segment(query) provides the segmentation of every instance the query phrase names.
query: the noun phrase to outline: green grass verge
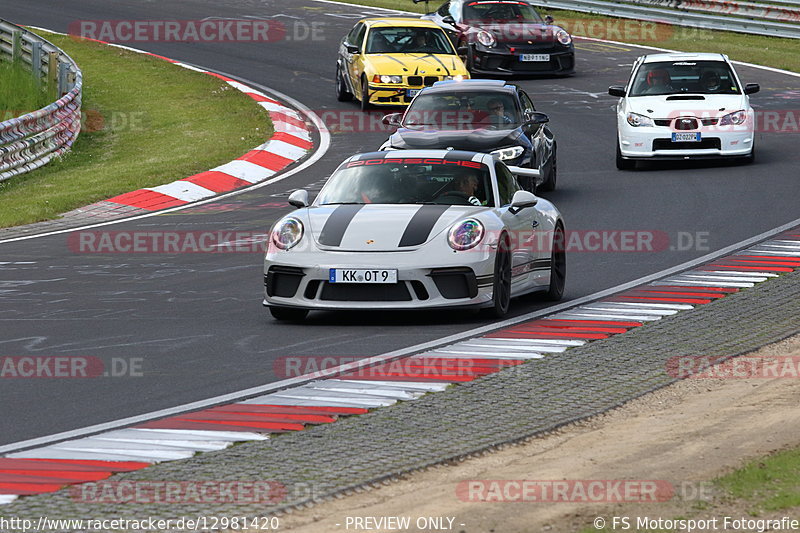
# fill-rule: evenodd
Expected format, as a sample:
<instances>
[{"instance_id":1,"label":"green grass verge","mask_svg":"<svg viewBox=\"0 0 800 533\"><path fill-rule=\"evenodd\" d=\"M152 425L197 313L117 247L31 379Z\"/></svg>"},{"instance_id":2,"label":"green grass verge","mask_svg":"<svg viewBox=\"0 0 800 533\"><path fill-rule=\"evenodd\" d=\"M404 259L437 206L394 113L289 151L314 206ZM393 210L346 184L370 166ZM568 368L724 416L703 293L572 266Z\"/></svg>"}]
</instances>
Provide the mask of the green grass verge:
<instances>
[{"instance_id":1,"label":"green grass verge","mask_svg":"<svg viewBox=\"0 0 800 533\"><path fill-rule=\"evenodd\" d=\"M60 213L139 188L156 186L198 173L232 160L265 141L272 134L272 125L266 112L248 97L217 78L178 67L160 59L95 43L42 32L37 32L67 52L81 67L84 77L83 109L86 119L83 130L73 148L67 155L35 171L0 182L0 228L56 218Z\"/></svg>"},{"instance_id":2,"label":"green grass verge","mask_svg":"<svg viewBox=\"0 0 800 533\"><path fill-rule=\"evenodd\" d=\"M45 83L38 82L31 73L27 65L0 60L0 121L18 117L26 113L40 109L53 101L55 95L50 95Z\"/></svg>"},{"instance_id":3,"label":"green grass verge","mask_svg":"<svg viewBox=\"0 0 800 533\"><path fill-rule=\"evenodd\" d=\"M794 508L800 508L800 449L793 449L780 452L770 456L752 462L738 470L717 480L717 484L733 497L746 501L750 512L755 516L764 511L778 511Z\"/></svg>"},{"instance_id":4,"label":"green grass verge","mask_svg":"<svg viewBox=\"0 0 800 533\"><path fill-rule=\"evenodd\" d=\"M731 59L800 72L800 42L795 39L788 39L758 35L753 35L650 23L571 11L539 9L542 14L552 14L556 24L562 24L575 35L600 38L688 52L715 52L727 54ZM425 3L414 4L411 0L347 0L347 3L401 10L419 13L425 13ZM430 10L438 9L443 0L431 0ZM603 23L592 25L593 21Z\"/></svg>"}]
</instances>

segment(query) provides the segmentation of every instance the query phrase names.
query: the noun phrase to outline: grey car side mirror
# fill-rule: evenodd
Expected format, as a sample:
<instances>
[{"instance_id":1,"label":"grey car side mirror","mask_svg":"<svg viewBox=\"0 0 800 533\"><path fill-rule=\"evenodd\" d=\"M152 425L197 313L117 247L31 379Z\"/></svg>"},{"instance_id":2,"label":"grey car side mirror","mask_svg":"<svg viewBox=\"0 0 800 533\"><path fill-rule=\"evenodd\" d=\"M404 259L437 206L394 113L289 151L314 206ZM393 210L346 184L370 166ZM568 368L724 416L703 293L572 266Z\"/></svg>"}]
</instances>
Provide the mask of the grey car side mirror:
<instances>
[{"instance_id":1,"label":"grey car side mirror","mask_svg":"<svg viewBox=\"0 0 800 533\"><path fill-rule=\"evenodd\" d=\"M308 191L304 189L298 189L291 193L288 198L288 203L293 206L299 208L305 207L309 205Z\"/></svg>"}]
</instances>

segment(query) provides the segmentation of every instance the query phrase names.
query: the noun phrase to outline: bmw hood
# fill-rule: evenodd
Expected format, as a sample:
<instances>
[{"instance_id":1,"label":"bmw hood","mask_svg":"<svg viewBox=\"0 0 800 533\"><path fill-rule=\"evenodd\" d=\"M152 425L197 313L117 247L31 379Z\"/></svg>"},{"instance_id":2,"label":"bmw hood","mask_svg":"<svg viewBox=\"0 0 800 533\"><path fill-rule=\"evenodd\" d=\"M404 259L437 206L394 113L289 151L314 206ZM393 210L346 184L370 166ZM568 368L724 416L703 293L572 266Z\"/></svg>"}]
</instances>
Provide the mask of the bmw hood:
<instances>
[{"instance_id":1,"label":"bmw hood","mask_svg":"<svg viewBox=\"0 0 800 533\"><path fill-rule=\"evenodd\" d=\"M463 75L467 74L466 68L458 56L454 54L399 53L385 54L380 53L365 55L369 71L382 74L395 74L409 76L415 75L430 76Z\"/></svg>"},{"instance_id":2,"label":"bmw hood","mask_svg":"<svg viewBox=\"0 0 800 533\"><path fill-rule=\"evenodd\" d=\"M462 219L486 209L472 206L428 205L347 204L339 205L312 207L307 210L310 232L317 246L322 249L355 252L392 252L413 250L430 241Z\"/></svg>"},{"instance_id":3,"label":"bmw hood","mask_svg":"<svg viewBox=\"0 0 800 533\"><path fill-rule=\"evenodd\" d=\"M677 94L673 95L643 96L627 98L627 110L639 114L654 118L672 118L680 116L699 116L716 117L747 108L746 101L742 95L701 95Z\"/></svg>"},{"instance_id":4,"label":"bmw hood","mask_svg":"<svg viewBox=\"0 0 800 533\"><path fill-rule=\"evenodd\" d=\"M507 130L490 130L486 129L468 130L417 130L401 128L391 136L390 140L392 148L401 149L443 149L451 147L457 150L487 152L516 143L521 133L519 129Z\"/></svg>"}]
</instances>

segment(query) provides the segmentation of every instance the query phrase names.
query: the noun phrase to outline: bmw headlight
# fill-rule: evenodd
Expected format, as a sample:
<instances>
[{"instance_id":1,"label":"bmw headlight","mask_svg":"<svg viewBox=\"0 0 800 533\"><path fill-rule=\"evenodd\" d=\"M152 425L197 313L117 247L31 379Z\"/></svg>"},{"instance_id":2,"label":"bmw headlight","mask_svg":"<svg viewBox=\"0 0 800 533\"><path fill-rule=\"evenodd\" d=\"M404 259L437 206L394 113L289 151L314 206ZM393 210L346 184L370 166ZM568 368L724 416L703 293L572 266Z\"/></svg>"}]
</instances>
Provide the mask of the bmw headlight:
<instances>
[{"instance_id":1,"label":"bmw headlight","mask_svg":"<svg viewBox=\"0 0 800 533\"><path fill-rule=\"evenodd\" d=\"M302 222L294 217L288 217L284 219L273 229L271 237L273 243L279 248L283 250L287 250L295 246L303 238L304 228Z\"/></svg>"},{"instance_id":2,"label":"bmw headlight","mask_svg":"<svg viewBox=\"0 0 800 533\"><path fill-rule=\"evenodd\" d=\"M559 43L565 46L569 45L572 41L572 37L566 30L562 29L556 32L555 36Z\"/></svg>"},{"instance_id":3,"label":"bmw headlight","mask_svg":"<svg viewBox=\"0 0 800 533\"><path fill-rule=\"evenodd\" d=\"M450 81L461 81L465 79L465 75L447 75L449 76L444 76L443 80Z\"/></svg>"},{"instance_id":4,"label":"bmw headlight","mask_svg":"<svg viewBox=\"0 0 800 533\"><path fill-rule=\"evenodd\" d=\"M495 150L491 152L491 155L500 160L503 161L515 159L522 155L525 151L524 147L520 146L513 146Z\"/></svg>"},{"instance_id":5,"label":"bmw headlight","mask_svg":"<svg viewBox=\"0 0 800 533\"><path fill-rule=\"evenodd\" d=\"M377 75L377 74L373 76L373 83L395 84L399 84L403 82L402 76L398 75Z\"/></svg>"},{"instance_id":6,"label":"bmw headlight","mask_svg":"<svg viewBox=\"0 0 800 533\"><path fill-rule=\"evenodd\" d=\"M626 121L627 119L628 124L634 127L650 127L654 126L652 119L646 116L631 112L627 114Z\"/></svg>"},{"instance_id":7,"label":"bmw headlight","mask_svg":"<svg viewBox=\"0 0 800 533\"><path fill-rule=\"evenodd\" d=\"M720 126L731 125L740 125L744 123L747 118L747 114L745 110L740 110L726 115L721 118L719 124Z\"/></svg>"},{"instance_id":8,"label":"bmw headlight","mask_svg":"<svg viewBox=\"0 0 800 533\"><path fill-rule=\"evenodd\" d=\"M494 35L490 31L482 30L477 33L477 41L481 44L487 47L492 47L496 44L496 40Z\"/></svg>"},{"instance_id":9,"label":"bmw headlight","mask_svg":"<svg viewBox=\"0 0 800 533\"><path fill-rule=\"evenodd\" d=\"M448 242L451 248L458 251L462 251L470 249L476 246L482 239L484 235L484 227L478 220L472 219L467 219L458 223L451 228L448 235Z\"/></svg>"}]
</instances>

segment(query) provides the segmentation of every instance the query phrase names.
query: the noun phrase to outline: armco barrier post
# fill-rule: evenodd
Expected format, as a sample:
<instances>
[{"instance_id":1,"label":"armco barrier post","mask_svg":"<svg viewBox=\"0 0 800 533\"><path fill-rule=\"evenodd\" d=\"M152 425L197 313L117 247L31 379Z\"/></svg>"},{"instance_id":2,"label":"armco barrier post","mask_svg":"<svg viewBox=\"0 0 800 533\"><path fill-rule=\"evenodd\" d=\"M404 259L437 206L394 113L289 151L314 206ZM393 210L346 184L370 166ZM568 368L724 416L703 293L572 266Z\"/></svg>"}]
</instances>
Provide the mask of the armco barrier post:
<instances>
[{"instance_id":1,"label":"armco barrier post","mask_svg":"<svg viewBox=\"0 0 800 533\"><path fill-rule=\"evenodd\" d=\"M16 63L20 61L22 54L22 47L21 32L17 30L12 32L11 44L12 52L12 62Z\"/></svg>"},{"instance_id":2,"label":"armco barrier post","mask_svg":"<svg viewBox=\"0 0 800 533\"><path fill-rule=\"evenodd\" d=\"M52 86L57 82L59 58L57 52L48 52L48 67L47 82Z\"/></svg>"},{"instance_id":3,"label":"armco barrier post","mask_svg":"<svg viewBox=\"0 0 800 533\"><path fill-rule=\"evenodd\" d=\"M43 62L42 53L42 42L32 42L31 45L31 71L37 83L41 82L42 76L42 60Z\"/></svg>"}]
</instances>

